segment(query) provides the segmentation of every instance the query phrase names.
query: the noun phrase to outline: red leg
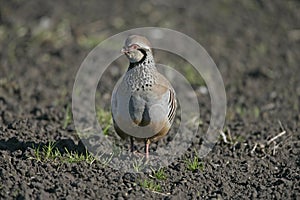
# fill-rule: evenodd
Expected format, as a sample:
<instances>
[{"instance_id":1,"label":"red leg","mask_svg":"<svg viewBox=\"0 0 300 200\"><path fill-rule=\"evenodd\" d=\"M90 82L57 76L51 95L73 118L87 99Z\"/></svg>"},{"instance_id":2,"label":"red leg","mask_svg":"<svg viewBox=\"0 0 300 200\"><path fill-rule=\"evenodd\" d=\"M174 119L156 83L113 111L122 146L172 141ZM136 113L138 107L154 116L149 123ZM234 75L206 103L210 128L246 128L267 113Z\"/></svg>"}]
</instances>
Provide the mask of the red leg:
<instances>
[{"instance_id":1,"label":"red leg","mask_svg":"<svg viewBox=\"0 0 300 200\"><path fill-rule=\"evenodd\" d=\"M145 145L145 149L146 159L150 158L149 157L149 150L150 140L146 139Z\"/></svg>"}]
</instances>

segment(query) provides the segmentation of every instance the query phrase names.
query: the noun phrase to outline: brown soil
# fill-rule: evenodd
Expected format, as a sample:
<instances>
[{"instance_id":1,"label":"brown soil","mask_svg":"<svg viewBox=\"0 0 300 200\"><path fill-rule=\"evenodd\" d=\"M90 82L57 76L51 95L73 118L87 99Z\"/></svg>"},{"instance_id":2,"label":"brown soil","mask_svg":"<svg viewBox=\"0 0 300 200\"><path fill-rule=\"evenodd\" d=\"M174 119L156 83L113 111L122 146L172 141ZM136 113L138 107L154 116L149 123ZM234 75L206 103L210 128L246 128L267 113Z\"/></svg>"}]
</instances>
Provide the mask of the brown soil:
<instances>
[{"instance_id":1,"label":"brown soil","mask_svg":"<svg viewBox=\"0 0 300 200\"><path fill-rule=\"evenodd\" d=\"M300 1L294 1L179 1L175 0L162 2L154 0L148 2L134 1L40 1L36 0L24 1L0 1L0 176L0 199L7 199L152 199L300 199L300 133L299 129L300 87ZM35 157L34 149L44 146L54 141L62 154L67 151L85 152L84 146L79 142L72 122L64 127L66 109L71 103L72 89L76 73L82 61L95 45L108 37L125 30L145 26L166 27L180 31L194 38L206 49L216 63L224 80L228 102L225 133L229 141L228 145L221 138L209 155L201 160L204 167L193 171L187 170L185 158L179 158L165 169L167 178L163 180L152 178L150 173L125 173L103 165L97 161L91 164L84 162L71 163L54 160L39 160L30 158ZM208 127L210 116L209 95L202 95L200 103L202 111L203 131ZM104 93L124 70L120 60L118 71L105 78L101 86ZM152 189L141 184L141 180L153 181L160 189ZM99 100L105 105L109 105L110 93ZM192 156L192 147L185 152L187 157ZM272 142L268 142L283 131L287 131ZM200 85L194 84L195 90ZM160 59L164 59L163 53Z\"/></svg>"}]
</instances>

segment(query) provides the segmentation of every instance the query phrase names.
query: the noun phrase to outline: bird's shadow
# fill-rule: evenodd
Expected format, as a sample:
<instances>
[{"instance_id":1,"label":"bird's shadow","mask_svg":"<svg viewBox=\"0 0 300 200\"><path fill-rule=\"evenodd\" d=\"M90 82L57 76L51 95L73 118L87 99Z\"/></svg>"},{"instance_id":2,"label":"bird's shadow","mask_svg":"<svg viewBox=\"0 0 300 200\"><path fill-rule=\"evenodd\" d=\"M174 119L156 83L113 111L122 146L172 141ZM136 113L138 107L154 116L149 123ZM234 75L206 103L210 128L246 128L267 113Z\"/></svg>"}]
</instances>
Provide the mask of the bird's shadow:
<instances>
[{"instance_id":1,"label":"bird's shadow","mask_svg":"<svg viewBox=\"0 0 300 200\"><path fill-rule=\"evenodd\" d=\"M0 142L0 150L3 150L8 151L12 153L20 150L24 152L29 149L43 148L45 146L49 145L49 142L37 142L39 143L32 141L22 141L17 138L15 136L8 139L1 139ZM84 154L87 150L80 140L77 145L72 139L60 139L56 141L55 142L55 148L57 148L62 154L67 152L77 152L80 154Z\"/></svg>"}]
</instances>

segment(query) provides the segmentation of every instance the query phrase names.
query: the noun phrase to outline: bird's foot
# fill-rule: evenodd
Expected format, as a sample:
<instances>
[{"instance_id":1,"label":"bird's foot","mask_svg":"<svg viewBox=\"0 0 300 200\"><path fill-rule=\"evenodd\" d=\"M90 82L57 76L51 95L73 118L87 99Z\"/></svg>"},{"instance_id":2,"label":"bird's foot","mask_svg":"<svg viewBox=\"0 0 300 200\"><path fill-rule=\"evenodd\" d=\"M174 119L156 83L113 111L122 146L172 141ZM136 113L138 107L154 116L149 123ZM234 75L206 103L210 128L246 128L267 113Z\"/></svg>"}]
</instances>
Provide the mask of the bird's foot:
<instances>
[{"instance_id":1,"label":"bird's foot","mask_svg":"<svg viewBox=\"0 0 300 200\"><path fill-rule=\"evenodd\" d=\"M143 153L139 152L136 150L132 152L133 154L134 155L140 158L144 157L148 158L146 157L148 156Z\"/></svg>"}]
</instances>

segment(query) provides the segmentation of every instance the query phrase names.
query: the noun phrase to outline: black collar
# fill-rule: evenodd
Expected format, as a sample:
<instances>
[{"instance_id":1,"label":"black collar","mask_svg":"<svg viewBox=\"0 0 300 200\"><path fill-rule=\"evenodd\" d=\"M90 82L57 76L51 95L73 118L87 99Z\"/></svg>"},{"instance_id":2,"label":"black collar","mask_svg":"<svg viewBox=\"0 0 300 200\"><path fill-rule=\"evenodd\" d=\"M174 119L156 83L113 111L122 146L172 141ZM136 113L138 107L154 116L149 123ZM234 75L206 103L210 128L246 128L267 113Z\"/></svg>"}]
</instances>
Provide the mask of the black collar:
<instances>
[{"instance_id":1,"label":"black collar","mask_svg":"<svg viewBox=\"0 0 300 200\"><path fill-rule=\"evenodd\" d=\"M137 66L138 65L139 65L144 62L147 56L147 52L143 49L139 49L139 52L140 50L143 54L143 56L141 60L137 62L133 63L130 62L130 64L128 70L129 70Z\"/></svg>"}]
</instances>

